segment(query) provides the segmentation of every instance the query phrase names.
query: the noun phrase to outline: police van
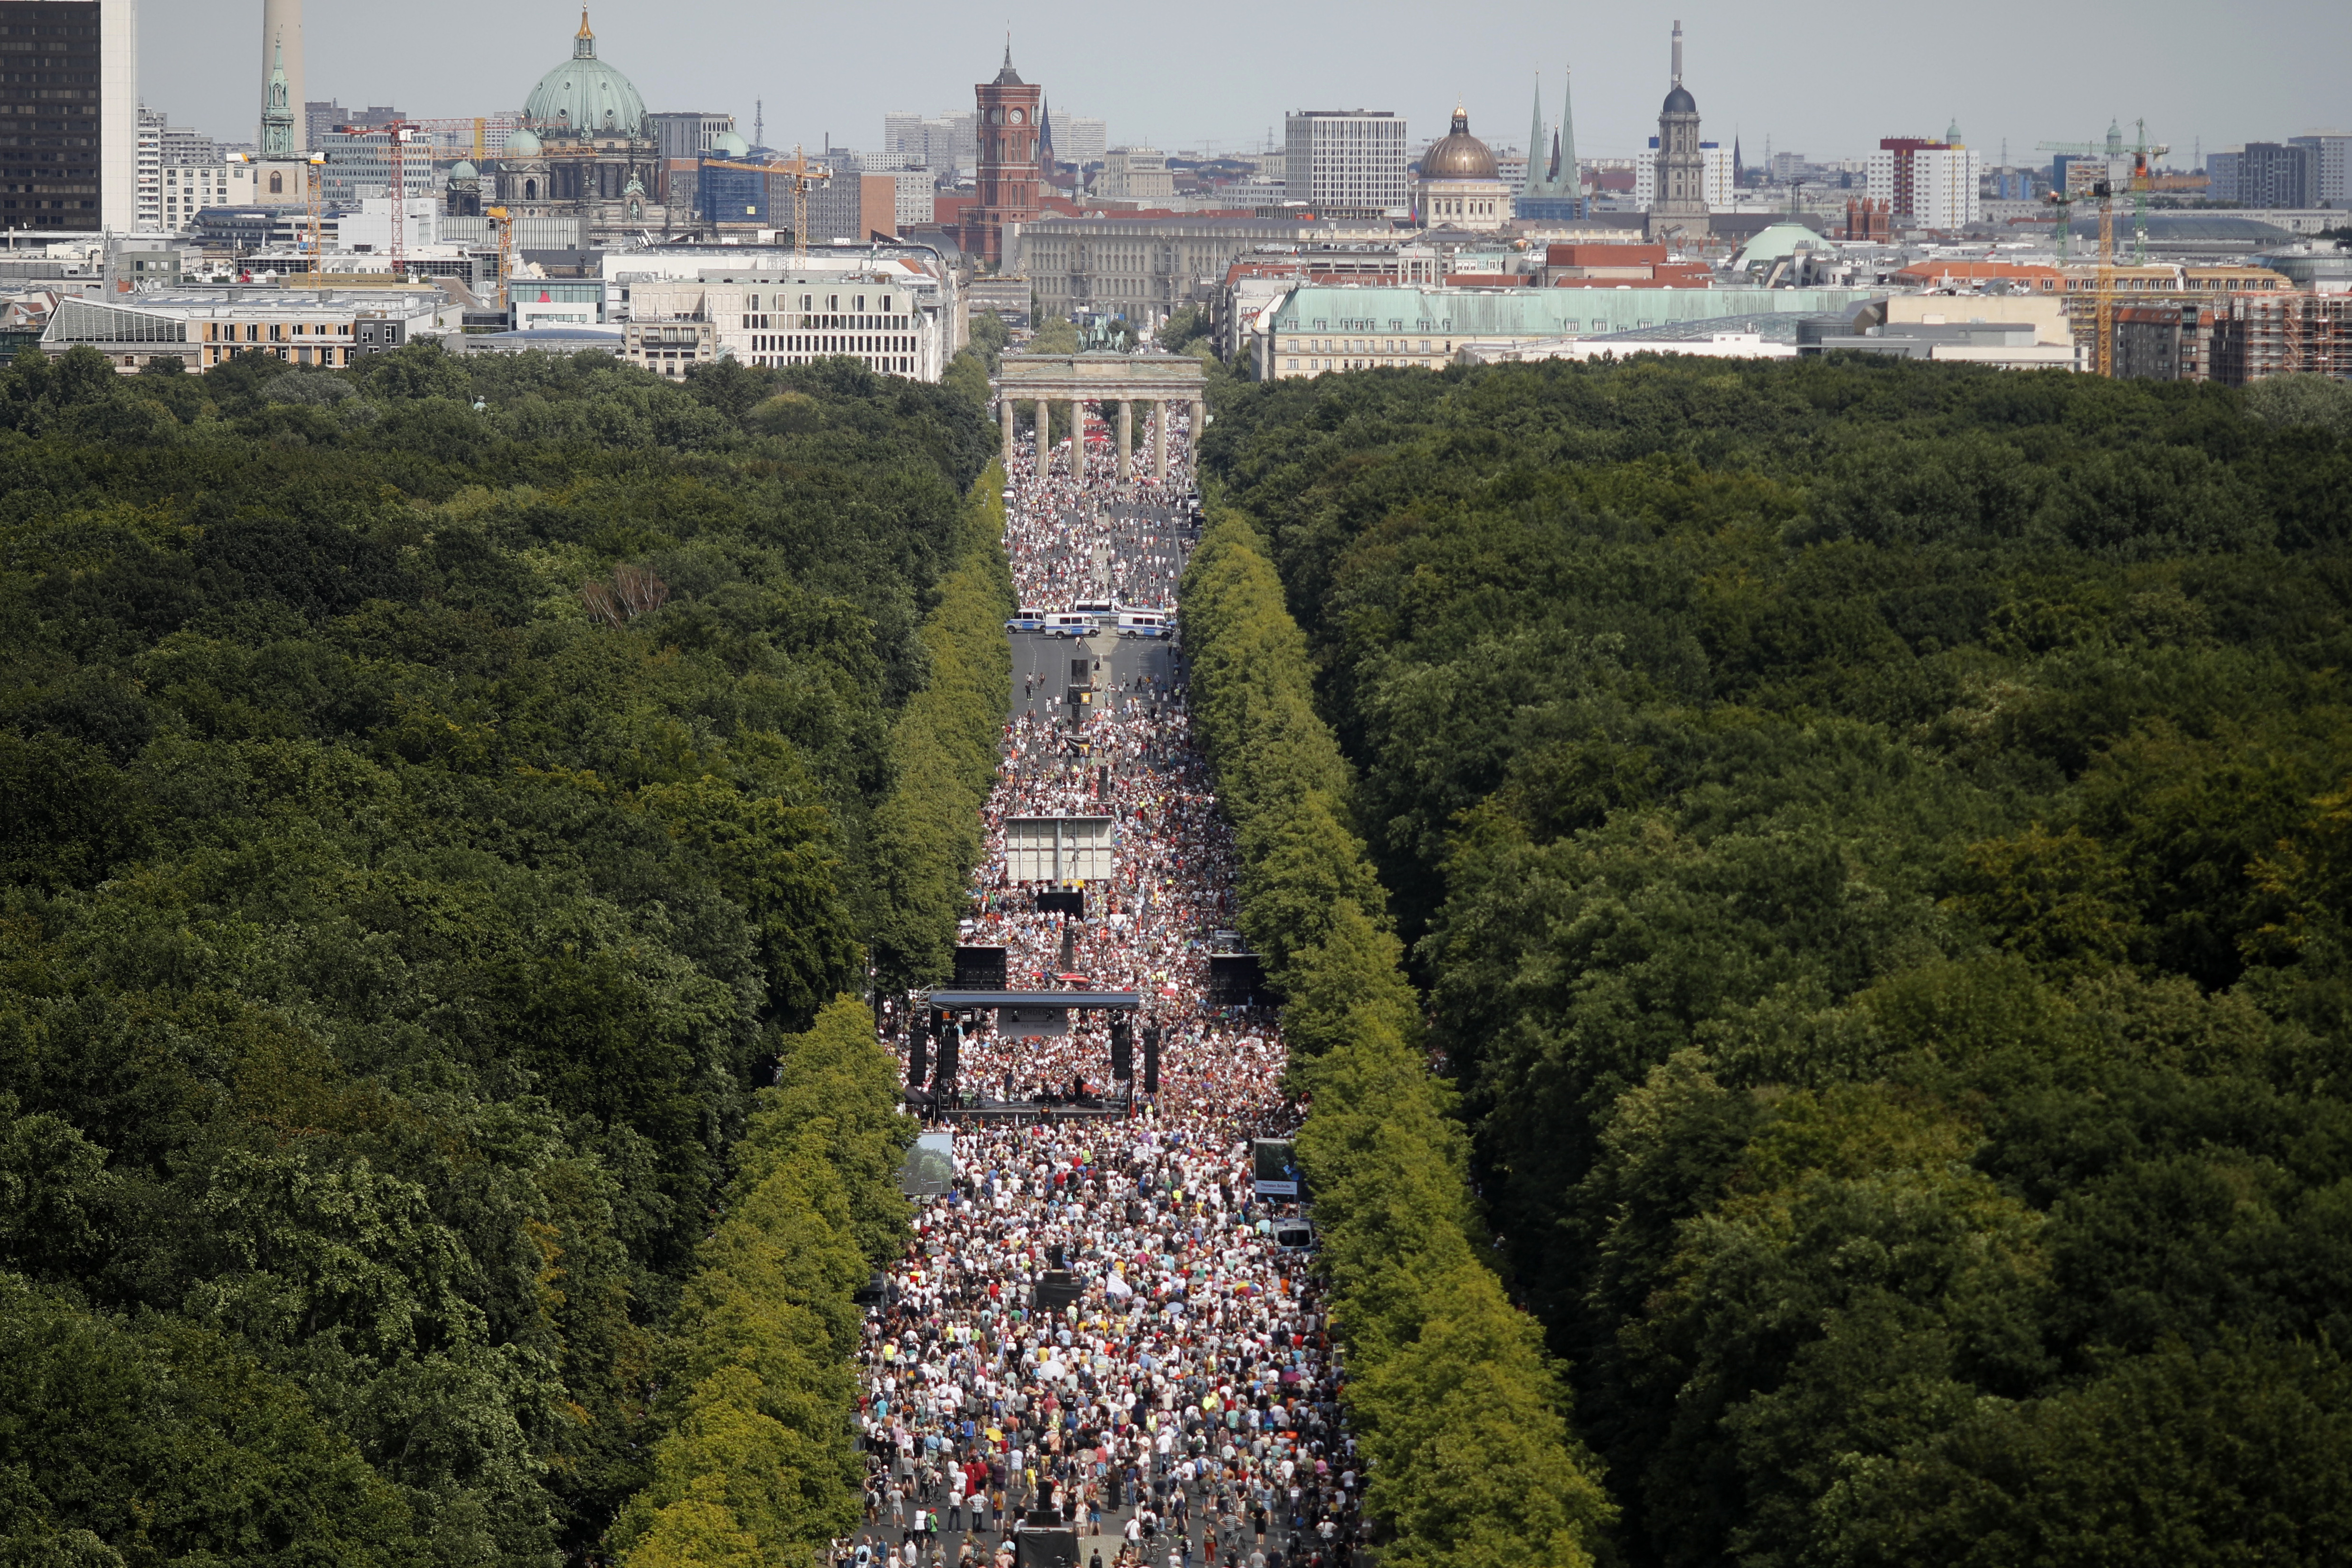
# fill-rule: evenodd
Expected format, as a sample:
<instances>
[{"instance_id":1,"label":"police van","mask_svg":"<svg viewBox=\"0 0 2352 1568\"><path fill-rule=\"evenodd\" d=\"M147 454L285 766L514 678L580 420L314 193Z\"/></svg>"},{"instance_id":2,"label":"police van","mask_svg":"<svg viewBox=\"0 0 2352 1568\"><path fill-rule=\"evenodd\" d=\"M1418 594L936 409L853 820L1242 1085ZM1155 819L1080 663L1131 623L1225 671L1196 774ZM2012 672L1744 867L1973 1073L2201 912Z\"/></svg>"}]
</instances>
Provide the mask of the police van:
<instances>
[{"instance_id":1,"label":"police van","mask_svg":"<svg viewBox=\"0 0 2352 1568\"><path fill-rule=\"evenodd\" d=\"M1164 638L1171 635L1172 617L1161 610L1138 609L1125 609L1118 612L1117 619L1117 635L1123 637Z\"/></svg>"},{"instance_id":2,"label":"police van","mask_svg":"<svg viewBox=\"0 0 2352 1568\"><path fill-rule=\"evenodd\" d=\"M1033 632L1045 628L1045 612L1033 607L1018 608L1013 616L1005 623L1006 630L1015 632Z\"/></svg>"},{"instance_id":3,"label":"police van","mask_svg":"<svg viewBox=\"0 0 2352 1568\"><path fill-rule=\"evenodd\" d=\"M1085 637L1092 636L1097 628L1097 618L1092 615L1073 611L1051 613L1045 616L1040 629L1048 637Z\"/></svg>"}]
</instances>

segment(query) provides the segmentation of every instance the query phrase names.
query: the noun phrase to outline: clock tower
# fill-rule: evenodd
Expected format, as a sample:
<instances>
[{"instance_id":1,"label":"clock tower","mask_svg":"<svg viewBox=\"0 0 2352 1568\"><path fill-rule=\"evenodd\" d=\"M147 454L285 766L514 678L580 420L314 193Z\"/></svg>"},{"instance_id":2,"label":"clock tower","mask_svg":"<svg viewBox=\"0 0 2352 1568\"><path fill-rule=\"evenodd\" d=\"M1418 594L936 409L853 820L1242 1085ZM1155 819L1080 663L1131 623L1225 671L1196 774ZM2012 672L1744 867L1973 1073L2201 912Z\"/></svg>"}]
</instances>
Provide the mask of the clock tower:
<instances>
[{"instance_id":1,"label":"clock tower","mask_svg":"<svg viewBox=\"0 0 2352 1568\"><path fill-rule=\"evenodd\" d=\"M1041 87L1024 82L1012 65L1008 42L1002 68L992 81L976 85L977 179L975 202L965 215L963 248L1001 268L1008 258L1010 229L1034 220L1039 213Z\"/></svg>"}]
</instances>

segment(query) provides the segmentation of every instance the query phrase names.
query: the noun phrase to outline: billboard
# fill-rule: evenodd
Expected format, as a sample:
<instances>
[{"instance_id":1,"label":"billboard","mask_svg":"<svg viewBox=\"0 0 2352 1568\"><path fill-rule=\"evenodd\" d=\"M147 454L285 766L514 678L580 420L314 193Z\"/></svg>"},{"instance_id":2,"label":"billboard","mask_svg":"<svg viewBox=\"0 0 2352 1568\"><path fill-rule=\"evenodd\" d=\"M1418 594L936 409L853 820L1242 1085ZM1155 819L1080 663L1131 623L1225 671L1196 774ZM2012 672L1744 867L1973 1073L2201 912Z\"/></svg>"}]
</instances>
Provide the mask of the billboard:
<instances>
[{"instance_id":1,"label":"billboard","mask_svg":"<svg viewBox=\"0 0 2352 1568\"><path fill-rule=\"evenodd\" d=\"M1293 1155L1293 1143L1287 1140L1253 1140L1252 1155L1255 1191L1258 1196L1296 1199L1304 1197L1305 1184Z\"/></svg>"},{"instance_id":2,"label":"billboard","mask_svg":"<svg viewBox=\"0 0 2352 1568\"><path fill-rule=\"evenodd\" d=\"M908 1152L899 1173L900 1191L911 1197L942 1196L951 1189L954 1170L951 1132L940 1131L920 1134Z\"/></svg>"},{"instance_id":3,"label":"billboard","mask_svg":"<svg viewBox=\"0 0 2352 1568\"><path fill-rule=\"evenodd\" d=\"M1106 816L1089 816L1010 817L1005 822L1005 853L1008 876L1016 882L1060 882L1108 879L1114 872L1115 818Z\"/></svg>"}]
</instances>

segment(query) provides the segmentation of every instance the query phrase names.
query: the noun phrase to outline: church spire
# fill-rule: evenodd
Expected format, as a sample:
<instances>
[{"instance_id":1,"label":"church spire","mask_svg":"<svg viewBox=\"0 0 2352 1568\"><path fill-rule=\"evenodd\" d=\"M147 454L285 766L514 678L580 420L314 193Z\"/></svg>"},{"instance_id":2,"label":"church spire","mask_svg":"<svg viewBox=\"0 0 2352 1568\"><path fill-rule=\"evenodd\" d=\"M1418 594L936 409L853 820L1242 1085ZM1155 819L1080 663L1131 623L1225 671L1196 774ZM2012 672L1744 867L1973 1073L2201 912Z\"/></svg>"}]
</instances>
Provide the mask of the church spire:
<instances>
[{"instance_id":1,"label":"church spire","mask_svg":"<svg viewBox=\"0 0 2352 1568\"><path fill-rule=\"evenodd\" d=\"M1545 127L1541 106L1540 76L1537 74L1530 131L1528 144L1528 164L1521 195L1538 196L1548 194L1549 174L1543 155Z\"/></svg>"},{"instance_id":2,"label":"church spire","mask_svg":"<svg viewBox=\"0 0 2352 1568\"><path fill-rule=\"evenodd\" d=\"M594 58L596 54L594 35L590 26L587 6L583 5L581 24L575 37L573 58L579 59Z\"/></svg>"},{"instance_id":3,"label":"church spire","mask_svg":"<svg viewBox=\"0 0 2352 1568\"><path fill-rule=\"evenodd\" d=\"M1582 192L1580 171L1577 156L1573 132L1571 97L1572 68L1564 65L1559 153L1558 193L1570 198L1581 201Z\"/></svg>"},{"instance_id":4,"label":"church spire","mask_svg":"<svg viewBox=\"0 0 2352 1568\"><path fill-rule=\"evenodd\" d=\"M290 103L290 87L283 59L282 32L273 39L273 66L266 88L260 153L267 158L290 157L295 151L293 113Z\"/></svg>"}]
</instances>

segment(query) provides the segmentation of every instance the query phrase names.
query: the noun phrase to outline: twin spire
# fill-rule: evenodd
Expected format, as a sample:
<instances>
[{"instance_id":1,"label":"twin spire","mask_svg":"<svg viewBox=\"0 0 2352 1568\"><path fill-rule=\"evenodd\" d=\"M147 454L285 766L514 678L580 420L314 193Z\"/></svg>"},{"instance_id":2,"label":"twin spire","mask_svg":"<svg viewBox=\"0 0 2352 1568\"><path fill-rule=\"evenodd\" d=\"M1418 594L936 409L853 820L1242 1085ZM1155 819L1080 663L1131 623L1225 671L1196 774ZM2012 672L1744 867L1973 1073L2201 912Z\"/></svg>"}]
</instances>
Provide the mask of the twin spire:
<instances>
[{"instance_id":1,"label":"twin spire","mask_svg":"<svg viewBox=\"0 0 2352 1568\"><path fill-rule=\"evenodd\" d=\"M1548 130L1543 113L1539 73L1537 79L1529 139L1528 170L1520 195L1572 200L1581 198L1582 192L1574 144L1569 69L1564 68L1560 119L1556 129Z\"/></svg>"}]
</instances>

